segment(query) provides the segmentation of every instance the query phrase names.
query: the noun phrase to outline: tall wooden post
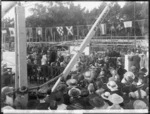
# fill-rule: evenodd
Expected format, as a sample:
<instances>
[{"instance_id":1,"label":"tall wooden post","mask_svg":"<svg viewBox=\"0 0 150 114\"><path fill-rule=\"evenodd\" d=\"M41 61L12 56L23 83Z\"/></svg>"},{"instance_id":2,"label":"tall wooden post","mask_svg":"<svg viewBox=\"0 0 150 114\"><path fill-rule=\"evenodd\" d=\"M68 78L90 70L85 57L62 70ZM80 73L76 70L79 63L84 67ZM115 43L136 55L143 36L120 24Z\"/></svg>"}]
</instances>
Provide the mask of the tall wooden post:
<instances>
[{"instance_id":1,"label":"tall wooden post","mask_svg":"<svg viewBox=\"0 0 150 114\"><path fill-rule=\"evenodd\" d=\"M20 6L16 6L15 11L15 15L16 23L15 28L16 26L16 49L18 57L16 55L17 59L17 62L15 63L19 63L15 65L19 67L15 67L18 68L18 78L19 76L18 82L19 80L18 86L20 87L24 86L28 87L27 78L27 69L26 54L27 53L26 50L26 35L25 20L25 11L24 7ZM25 96L27 100L28 98L27 94L26 96ZM16 80L17 82L17 79Z\"/></svg>"}]
</instances>

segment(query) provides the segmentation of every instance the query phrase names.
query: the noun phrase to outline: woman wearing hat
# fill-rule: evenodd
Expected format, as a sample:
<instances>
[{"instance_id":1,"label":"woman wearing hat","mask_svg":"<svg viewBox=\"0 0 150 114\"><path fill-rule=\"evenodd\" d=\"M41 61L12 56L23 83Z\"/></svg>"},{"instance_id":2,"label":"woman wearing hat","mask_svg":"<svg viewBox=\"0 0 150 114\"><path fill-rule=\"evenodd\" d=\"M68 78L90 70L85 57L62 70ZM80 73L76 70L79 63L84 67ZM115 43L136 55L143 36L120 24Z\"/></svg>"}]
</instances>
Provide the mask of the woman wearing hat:
<instances>
[{"instance_id":1,"label":"woman wearing hat","mask_svg":"<svg viewBox=\"0 0 150 114\"><path fill-rule=\"evenodd\" d=\"M110 92L110 94L116 93L122 96L122 94L121 89L120 89L115 81L110 81L106 84L107 88L106 91Z\"/></svg>"},{"instance_id":2,"label":"woman wearing hat","mask_svg":"<svg viewBox=\"0 0 150 114\"><path fill-rule=\"evenodd\" d=\"M5 109L7 105L8 106L12 108L14 108L13 94L14 89L12 88L14 87L10 87L6 86L2 88L1 91L1 107L5 107Z\"/></svg>"},{"instance_id":3,"label":"woman wearing hat","mask_svg":"<svg viewBox=\"0 0 150 114\"><path fill-rule=\"evenodd\" d=\"M135 76L132 72L129 71L125 73L123 79L121 81L121 89L123 93L128 94L130 93L128 92L132 92L137 90L136 85L132 82L134 82Z\"/></svg>"},{"instance_id":4,"label":"woman wearing hat","mask_svg":"<svg viewBox=\"0 0 150 114\"><path fill-rule=\"evenodd\" d=\"M110 95L108 98L109 101L113 103L114 104L110 106L106 109L123 109L120 105L122 102L123 104L123 100L124 101L122 97L117 94L113 93L115 94Z\"/></svg>"}]
</instances>

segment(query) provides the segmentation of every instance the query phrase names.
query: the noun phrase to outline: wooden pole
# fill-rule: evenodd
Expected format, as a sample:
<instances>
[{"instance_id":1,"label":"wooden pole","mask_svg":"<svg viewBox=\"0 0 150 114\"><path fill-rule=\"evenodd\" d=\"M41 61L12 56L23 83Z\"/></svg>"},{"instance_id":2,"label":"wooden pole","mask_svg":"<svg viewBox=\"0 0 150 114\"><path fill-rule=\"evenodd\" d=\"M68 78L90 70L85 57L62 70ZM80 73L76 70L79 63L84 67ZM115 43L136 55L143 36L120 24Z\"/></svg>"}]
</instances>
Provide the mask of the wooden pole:
<instances>
[{"instance_id":1,"label":"wooden pole","mask_svg":"<svg viewBox=\"0 0 150 114\"><path fill-rule=\"evenodd\" d=\"M102 20L103 22L103 20L106 16L108 13L110 9L111 5L112 5L114 4L110 4L108 5L107 5L99 16L98 18L92 27L89 32L86 36L82 43L81 44L77 53L75 54L74 55L70 62L69 62L67 66L64 70L62 74L63 74L64 79L66 79L71 70L75 64L80 55L84 50L87 45L88 45L90 41L93 37L94 36L96 31L98 27L97 27ZM60 77L55 84L52 89L52 93L53 92L61 80L62 77Z\"/></svg>"},{"instance_id":2,"label":"wooden pole","mask_svg":"<svg viewBox=\"0 0 150 114\"><path fill-rule=\"evenodd\" d=\"M27 78L27 69L26 54L26 35L25 20L25 11L24 7L20 6L17 6L15 9L16 26L16 37L17 41L16 44L16 48L18 52L18 65L17 69L18 67L19 79L19 88L23 86L24 86L28 87ZM28 95L25 95L26 100L28 100Z\"/></svg>"}]
</instances>

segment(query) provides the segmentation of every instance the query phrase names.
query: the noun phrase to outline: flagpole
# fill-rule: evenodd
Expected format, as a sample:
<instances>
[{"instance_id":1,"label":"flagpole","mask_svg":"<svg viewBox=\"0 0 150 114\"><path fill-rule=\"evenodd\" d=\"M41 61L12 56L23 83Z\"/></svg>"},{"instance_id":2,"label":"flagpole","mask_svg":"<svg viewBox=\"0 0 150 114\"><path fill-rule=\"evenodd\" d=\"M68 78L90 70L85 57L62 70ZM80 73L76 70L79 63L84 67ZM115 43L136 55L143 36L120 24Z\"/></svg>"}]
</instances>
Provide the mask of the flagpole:
<instances>
[{"instance_id":1,"label":"flagpole","mask_svg":"<svg viewBox=\"0 0 150 114\"><path fill-rule=\"evenodd\" d=\"M135 49L136 47L136 43L135 30L135 3L137 2L134 2L134 31L135 43Z\"/></svg>"}]
</instances>

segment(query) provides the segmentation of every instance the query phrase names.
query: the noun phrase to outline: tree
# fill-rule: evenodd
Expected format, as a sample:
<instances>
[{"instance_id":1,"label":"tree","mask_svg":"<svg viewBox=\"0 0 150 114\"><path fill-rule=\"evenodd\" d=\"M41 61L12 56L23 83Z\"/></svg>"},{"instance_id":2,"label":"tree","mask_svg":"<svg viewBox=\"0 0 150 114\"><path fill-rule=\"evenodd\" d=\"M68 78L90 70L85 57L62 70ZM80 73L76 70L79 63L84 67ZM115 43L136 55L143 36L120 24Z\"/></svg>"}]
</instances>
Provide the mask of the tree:
<instances>
[{"instance_id":1,"label":"tree","mask_svg":"<svg viewBox=\"0 0 150 114\"><path fill-rule=\"evenodd\" d=\"M135 20L142 19L141 13L140 13L142 9L142 4L138 2L127 2L121 10L121 17L125 20L132 20L137 19Z\"/></svg>"}]
</instances>

